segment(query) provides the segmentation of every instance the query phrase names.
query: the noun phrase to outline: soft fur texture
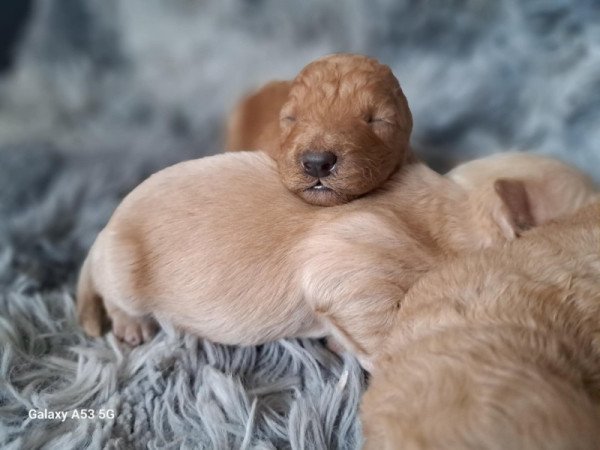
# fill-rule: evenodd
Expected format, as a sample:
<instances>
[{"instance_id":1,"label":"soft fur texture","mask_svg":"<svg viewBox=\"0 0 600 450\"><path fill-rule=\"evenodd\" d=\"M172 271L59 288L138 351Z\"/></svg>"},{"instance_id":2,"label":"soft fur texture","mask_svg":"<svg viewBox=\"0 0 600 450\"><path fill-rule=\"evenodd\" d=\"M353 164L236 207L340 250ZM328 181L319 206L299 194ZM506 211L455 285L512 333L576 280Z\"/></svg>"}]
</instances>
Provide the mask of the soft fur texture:
<instances>
[{"instance_id":1,"label":"soft fur texture","mask_svg":"<svg viewBox=\"0 0 600 450\"><path fill-rule=\"evenodd\" d=\"M323 57L307 65L292 82L271 82L241 102L233 113L228 125L227 150L264 150L276 160L282 182L292 191L309 203L326 206L344 203L378 188L394 173L411 158L409 140L413 125L410 109L398 82L389 67L372 58L353 54L335 54ZM333 156L334 160L322 178L308 172L304 159L307 154L318 155L326 152Z\"/></svg>"},{"instance_id":2,"label":"soft fur texture","mask_svg":"<svg viewBox=\"0 0 600 450\"><path fill-rule=\"evenodd\" d=\"M530 154L511 152L506 152L470 161L459 165L446 175L467 190L469 198L470 214L478 224L477 230L497 242L503 238L510 240L529 229L571 213L594 199L596 195L596 187L590 178L580 171L556 159ZM478 239L486 239L483 235Z\"/></svg>"},{"instance_id":3,"label":"soft fur texture","mask_svg":"<svg viewBox=\"0 0 600 450\"><path fill-rule=\"evenodd\" d=\"M150 339L155 334L155 317L212 341L232 345L255 345L282 338L334 336L368 368L405 293L419 276L449 256L481 249L515 237L525 224L520 216L543 210L541 202L550 203L545 221L590 201L593 185L574 169L537 157L530 157L531 184L537 183L538 192L531 192L521 205L513 192L500 192L475 208L469 204L474 200L462 186L417 162L406 166L378 191L346 205L326 209L304 204L284 189L278 181L273 162L262 152L222 155L181 163L153 175L126 197L95 242L81 270L77 298L80 321L88 334L100 336L104 308L109 315L115 335L134 346ZM473 178L470 188L483 183L486 164L473 162L458 169L464 183ZM495 185L496 173L511 173L510 166L526 159L520 155L506 155L504 167L491 158L486 162L499 170L490 169L487 184ZM488 207L490 221L483 222L480 216L471 213ZM553 183L560 184L561 190L553 189Z\"/></svg>"},{"instance_id":4,"label":"soft fur texture","mask_svg":"<svg viewBox=\"0 0 600 450\"><path fill-rule=\"evenodd\" d=\"M125 198L92 247L81 271L77 297L80 319L85 331L94 336L101 335L102 309L106 309L116 336L136 346L154 335L153 318L162 319L212 341L232 345L255 345L281 338L334 336L349 350L357 354L368 369L404 293L420 275L446 256L501 242L486 234L470 216L469 199L462 187L419 163L410 164L395 175L381 190L348 204L326 209L309 205L285 190L279 181L273 161L262 152L227 154L177 164L150 177Z\"/></svg>"},{"instance_id":5,"label":"soft fur texture","mask_svg":"<svg viewBox=\"0 0 600 450\"><path fill-rule=\"evenodd\" d=\"M600 342L598 338L598 318L600 314L600 201L571 216L531 231L503 248L457 259L427 274L409 291L397 316L394 330L386 343L363 401L362 414L367 449L381 450L398 448L415 449L459 448L470 449L597 449L600 441Z\"/></svg>"},{"instance_id":6,"label":"soft fur texture","mask_svg":"<svg viewBox=\"0 0 600 450\"><path fill-rule=\"evenodd\" d=\"M401 2L394 0L352 0L344 3L319 0L223 0L151 2L144 0L48 0L36 2L35 15L23 37L15 68L0 79L0 331L2 335L0 446L65 448L86 441L95 449L108 445L124 448L166 447L171 440L188 447L241 447L243 430L252 429L247 448L358 448L360 435L356 419L356 402L362 379L358 365L347 359L348 376L343 389L335 388L345 367L329 357L318 342L286 341L257 349L222 347L164 334L124 358L111 339L88 340L75 322L73 304L75 276L89 247L123 196L148 175L176 161L222 151L220 125L242 95L272 79L292 79L306 63L331 52L346 51L372 55L392 68L410 102L414 120L413 142L418 154L438 168L504 148L529 148L534 152L560 156L600 180L598 81L600 62L600 12L593 1L531 0ZM29 404L41 407L117 407L118 418L106 421L24 421ZM187 405L205 404L210 397L210 411L178 409L182 398ZM247 401L258 400L254 414L247 414ZM212 377L194 376L206 370Z\"/></svg>"},{"instance_id":7,"label":"soft fur texture","mask_svg":"<svg viewBox=\"0 0 600 450\"><path fill-rule=\"evenodd\" d=\"M246 95L241 99L227 119L226 127L225 146L225 151L237 151L260 150L265 152L275 160L278 156L280 149L279 141L281 132L280 127L280 116L281 108L288 99L292 81L275 80L267 83L259 89Z\"/></svg>"}]
</instances>

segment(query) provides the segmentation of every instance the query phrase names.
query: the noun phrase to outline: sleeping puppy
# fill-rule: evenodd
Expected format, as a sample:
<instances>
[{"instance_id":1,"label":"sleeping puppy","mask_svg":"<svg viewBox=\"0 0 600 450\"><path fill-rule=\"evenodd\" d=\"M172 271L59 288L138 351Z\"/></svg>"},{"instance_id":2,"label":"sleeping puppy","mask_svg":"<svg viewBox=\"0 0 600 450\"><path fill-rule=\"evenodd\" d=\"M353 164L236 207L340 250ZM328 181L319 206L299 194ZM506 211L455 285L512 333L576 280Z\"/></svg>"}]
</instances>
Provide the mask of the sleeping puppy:
<instances>
[{"instance_id":1,"label":"sleeping puppy","mask_svg":"<svg viewBox=\"0 0 600 450\"><path fill-rule=\"evenodd\" d=\"M580 212L529 231L505 246L458 258L434 269L416 282L405 297L392 332L383 347L384 351L376 361L370 385L361 404L366 449L428 449L449 448L472 449L599 449L600 442L600 200L595 203L583 207Z\"/></svg>"},{"instance_id":2,"label":"sleeping puppy","mask_svg":"<svg viewBox=\"0 0 600 450\"><path fill-rule=\"evenodd\" d=\"M167 320L199 336L226 344L251 345L286 337L334 336L345 348L355 353L367 368L407 289L423 274L446 257L500 243L506 238L482 228L478 216L472 216L468 192L455 182L418 163L409 164L391 178L384 188L354 202L330 208L319 208L306 203L282 187L273 161L261 152L232 153L181 163L153 175L126 197L92 247L82 269L78 289L78 311L81 324L90 335L100 336L104 308L108 312L116 336L134 345L150 338L155 330L155 317ZM515 224L514 219L500 216L496 219ZM514 214L510 208L504 208L506 215Z\"/></svg>"},{"instance_id":3,"label":"sleeping puppy","mask_svg":"<svg viewBox=\"0 0 600 450\"><path fill-rule=\"evenodd\" d=\"M164 319L198 336L223 344L254 345L282 338L334 336L343 347L355 353L367 368L406 291L417 279L447 255L477 249L492 241L486 236L480 239L466 205L469 199L462 187L419 163L407 165L387 182L385 187L364 198L336 207L322 208L308 204L288 191L281 183L274 162L261 151L225 154L177 164L150 177L125 198L93 245L81 271L77 295L79 320L88 335L100 336L104 308L110 317L115 335L134 346L151 337L155 330L154 318Z\"/></svg>"},{"instance_id":4,"label":"sleeping puppy","mask_svg":"<svg viewBox=\"0 0 600 450\"><path fill-rule=\"evenodd\" d=\"M342 204L378 188L411 157L409 139L412 128L411 112L398 82L389 67L365 56L350 54L334 54L319 59L306 66L293 81L272 82L242 101L233 112L228 125L226 150L265 150L277 163L281 179L287 188L309 203L324 206Z\"/></svg>"},{"instance_id":5,"label":"sleeping puppy","mask_svg":"<svg viewBox=\"0 0 600 450\"><path fill-rule=\"evenodd\" d=\"M469 195L472 215L479 218L479 228L486 233L493 234L497 240L502 236L508 239L514 238L518 233L575 211L578 207L591 201L596 189L592 180L580 171L556 159L528 153L514 152L505 152L474 160L458 166L446 175L465 188ZM506 208L511 208L513 212L507 213ZM514 221L510 223L505 222L506 218Z\"/></svg>"}]
</instances>

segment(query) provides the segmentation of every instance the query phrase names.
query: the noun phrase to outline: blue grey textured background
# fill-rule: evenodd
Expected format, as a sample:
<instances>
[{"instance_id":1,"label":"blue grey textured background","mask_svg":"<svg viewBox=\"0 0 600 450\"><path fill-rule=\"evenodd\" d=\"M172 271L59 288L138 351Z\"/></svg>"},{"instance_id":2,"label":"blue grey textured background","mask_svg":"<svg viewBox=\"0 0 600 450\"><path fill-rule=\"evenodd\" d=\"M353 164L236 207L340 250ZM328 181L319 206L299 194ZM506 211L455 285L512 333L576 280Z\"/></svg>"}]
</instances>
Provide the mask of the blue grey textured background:
<instances>
[{"instance_id":1,"label":"blue grey textured background","mask_svg":"<svg viewBox=\"0 0 600 450\"><path fill-rule=\"evenodd\" d=\"M331 356L319 342L288 341L251 349L225 348L165 331L151 344L127 353L109 337L94 341L85 339L74 322L72 293L77 268L87 249L121 197L147 175L176 161L219 152L224 116L243 92L273 78L290 78L310 60L335 50L368 53L390 65L402 84L414 114L413 148L440 171L462 160L502 150L517 149L555 155L580 167L600 181L600 2L592 0L427 0L358 0L336 1L306 0L126 0L38 0L25 30L12 68L0 80L0 446L11 448L134 448L357 448L361 437L355 414L364 379L355 361ZM70 410L83 407L116 409L115 419L51 421L27 420L28 409Z\"/></svg>"}]
</instances>

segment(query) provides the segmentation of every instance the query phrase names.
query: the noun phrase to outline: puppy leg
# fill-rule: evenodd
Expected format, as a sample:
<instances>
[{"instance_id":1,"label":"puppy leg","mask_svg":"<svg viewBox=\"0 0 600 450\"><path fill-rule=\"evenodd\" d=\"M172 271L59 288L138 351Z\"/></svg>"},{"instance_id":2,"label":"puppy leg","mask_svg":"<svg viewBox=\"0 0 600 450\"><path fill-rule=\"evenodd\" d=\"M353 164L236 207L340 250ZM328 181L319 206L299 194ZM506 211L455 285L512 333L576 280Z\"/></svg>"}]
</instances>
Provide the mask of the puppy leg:
<instances>
[{"instance_id":1,"label":"puppy leg","mask_svg":"<svg viewBox=\"0 0 600 450\"><path fill-rule=\"evenodd\" d=\"M405 289L393 279L393 261L375 253L363 253L360 259L356 259L357 251L351 251L354 257L347 266L338 262L345 260L336 257L337 264L323 266L324 261L312 260L303 272L303 287L305 297L311 308L320 319L332 337L347 350L356 355L365 369L370 369L372 359L379 349L383 339L391 328L401 302L405 294Z\"/></svg>"},{"instance_id":2,"label":"puppy leg","mask_svg":"<svg viewBox=\"0 0 600 450\"><path fill-rule=\"evenodd\" d=\"M396 286L391 286L380 280L376 282L364 280L366 286L357 288L351 296L344 297L344 293L335 291L313 298L311 303L316 313L327 327L332 336L346 349L357 356L362 366L368 371L373 371L373 361L390 329L396 316L404 292Z\"/></svg>"},{"instance_id":3,"label":"puppy leg","mask_svg":"<svg viewBox=\"0 0 600 450\"><path fill-rule=\"evenodd\" d=\"M338 354L338 355L343 353L346 350L345 347L332 336L328 336L325 340L326 345L327 349L334 353Z\"/></svg>"},{"instance_id":4,"label":"puppy leg","mask_svg":"<svg viewBox=\"0 0 600 450\"><path fill-rule=\"evenodd\" d=\"M390 223L376 215L361 212L343 217L338 221L319 226L313 233L300 243L297 251L300 258L301 282L304 296L309 305L329 331L344 347L355 354L366 366L378 351L382 341L392 326L406 291L421 275L431 268L434 258L416 242L405 239L401 249L389 250L399 242L394 226L394 222ZM408 261L407 255L413 255Z\"/></svg>"},{"instance_id":5,"label":"puppy leg","mask_svg":"<svg viewBox=\"0 0 600 450\"><path fill-rule=\"evenodd\" d=\"M92 275L89 268L89 260L87 257L80 272L77 288L77 317L79 323L87 335L94 337L98 337L102 335L105 316L105 312L102 300L94 285Z\"/></svg>"}]
</instances>

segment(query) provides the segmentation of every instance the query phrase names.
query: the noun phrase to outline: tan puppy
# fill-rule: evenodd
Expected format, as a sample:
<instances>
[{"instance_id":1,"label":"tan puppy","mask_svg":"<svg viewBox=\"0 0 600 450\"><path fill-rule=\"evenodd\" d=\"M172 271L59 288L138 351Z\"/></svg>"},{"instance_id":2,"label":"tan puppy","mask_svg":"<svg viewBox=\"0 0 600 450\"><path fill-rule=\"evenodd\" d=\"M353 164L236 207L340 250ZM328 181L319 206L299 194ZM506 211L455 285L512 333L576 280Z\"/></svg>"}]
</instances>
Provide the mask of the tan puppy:
<instances>
[{"instance_id":1,"label":"tan puppy","mask_svg":"<svg viewBox=\"0 0 600 450\"><path fill-rule=\"evenodd\" d=\"M261 150L270 155L273 159L277 159L280 152L279 138L281 133L280 124L280 115L281 109L288 99L292 83L291 81L272 81L243 98L237 105L228 119L226 135L225 150L230 151Z\"/></svg>"},{"instance_id":2,"label":"tan puppy","mask_svg":"<svg viewBox=\"0 0 600 450\"><path fill-rule=\"evenodd\" d=\"M311 204L326 206L341 204L367 193L379 187L411 157L409 139L412 128L412 117L405 97L398 82L389 67L363 55L335 54L318 59L306 66L293 81L271 82L239 103L229 120L226 150L263 150L276 160L282 181L287 188Z\"/></svg>"},{"instance_id":3,"label":"tan puppy","mask_svg":"<svg viewBox=\"0 0 600 450\"><path fill-rule=\"evenodd\" d=\"M228 344L251 345L286 337L332 335L347 348L356 353L367 367L407 289L424 273L447 255L488 245L493 239L475 231L479 224L471 220L466 192L458 184L415 162L393 176L382 190L347 204L325 209L308 204L282 187L272 159L259 152L225 154L178 164L153 175L126 197L94 244L82 268L78 290L79 318L85 330L94 337L101 333L102 305L107 309L116 335L134 345L152 336L154 316L213 341Z\"/></svg>"},{"instance_id":4,"label":"tan puppy","mask_svg":"<svg viewBox=\"0 0 600 450\"><path fill-rule=\"evenodd\" d=\"M474 160L458 166L446 175L465 188L469 193L472 216L478 217L481 230L498 240L502 236L510 240L521 232L572 212L582 205L589 203L595 191L595 187L591 179L576 169L555 159L528 153L514 152L505 152ZM507 213L509 207L513 212ZM513 221L508 224L507 219Z\"/></svg>"},{"instance_id":5,"label":"tan puppy","mask_svg":"<svg viewBox=\"0 0 600 450\"><path fill-rule=\"evenodd\" d=\"M135 345L153 335L153 315L167 319L199 335L223 343L249 345L285 337L333 335L367 363L385 332L389 319L405 291L421 275L447 255L492 245L504 239L499 233L486 231L478 216L472 215L471 200L463 188L420 164L411 164L386 184L386 189L347 205L325 209L308 205L282 188L272 162L261 153L229 154L182 163L160 172L143 183L124 200L92 248L82 270L78 292L79 317L85 329L92 335L100 335L103 303L112 319L115 335ZM498 219L511 224L515 220L499 215ZM514 214L510 208L503 209L507 215Z\"/></svg>"},{"instance_id":6,"label":"tan puppy","mask_svg":"<svg viewBox=\"0 0 600 450\"><path fill-rule=\"evenodd\" d=\"M370 386L363 400L362 413L366 448L379 450L456 448L467 449L599 449L600 442L600 201L570 217L532 230L500 249L490 249L474 255L459 258L433 270L417 281L405 297L393 331L376 363Z\"/></svg>"}]
</instances>

